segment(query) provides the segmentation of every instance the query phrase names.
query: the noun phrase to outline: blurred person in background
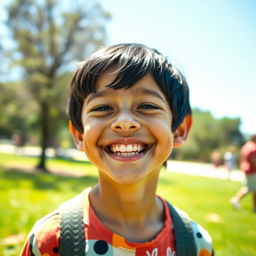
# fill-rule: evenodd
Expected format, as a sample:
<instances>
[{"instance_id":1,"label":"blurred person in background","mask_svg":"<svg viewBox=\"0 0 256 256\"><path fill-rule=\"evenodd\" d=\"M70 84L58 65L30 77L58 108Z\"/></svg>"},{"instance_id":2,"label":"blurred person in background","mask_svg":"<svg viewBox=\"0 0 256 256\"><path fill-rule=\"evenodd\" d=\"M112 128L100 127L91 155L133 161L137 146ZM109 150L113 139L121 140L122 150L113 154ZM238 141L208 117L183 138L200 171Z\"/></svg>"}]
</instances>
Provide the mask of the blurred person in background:
<instances>
[{"instance_id":1,"label":"blurred person in background","mask_svg":"<svg viewBox=\"0 0 256 256\"><path fill-rule=\"evenodd\" d=\"M236 156L234 152L234 148L232 147L230 147L228 151L224 154L224 160L225 166L228 171L228 178L232 177L231 176L231 171L235 169L236 169Z\"/></svg>"},{"instance_id":2,"label":"blurred person in background","mask_svg":"<svg viewBox=\"0 0 256 256\"><path fill-rule=\"evenodd\" d=\"M218 151L214 151L211 156L211 159L212 163L216 169L217 168L221 165L221 156L219 152Z\"/></svg>"},{"instance_id":3,"label":"blurred person in background","mask_svg":"<svg viewBox=\"0 0 256 256\"><path fill-rule=\"evenodd\" d=\"M234 209L239 209L241 208L240 204L240 200L251 192L253 195L253 211L256 212L256 134L251 136L249 141L241 147L241 169L244 173L245 175L245 182L243 187L237 192L235 196L230 199L230 201Z\"/></svg>"}]
</instances>

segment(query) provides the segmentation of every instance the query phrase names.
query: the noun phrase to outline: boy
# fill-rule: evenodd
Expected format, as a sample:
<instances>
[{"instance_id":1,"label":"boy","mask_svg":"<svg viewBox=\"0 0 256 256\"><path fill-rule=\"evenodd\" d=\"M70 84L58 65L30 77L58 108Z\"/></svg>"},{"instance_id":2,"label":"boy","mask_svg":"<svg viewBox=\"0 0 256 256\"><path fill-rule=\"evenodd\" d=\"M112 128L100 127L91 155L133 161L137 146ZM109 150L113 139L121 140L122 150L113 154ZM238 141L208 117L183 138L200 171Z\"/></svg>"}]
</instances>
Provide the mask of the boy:
<instances>
[{"instance_id":1,"label":"boy","mask_svg":"<svg viewBox=\"0 0 256 256\"><path fill-rule=\"evenodd\" d=\"M172 218L166 201L156 195L156 190L158 178L161 167L169 157L173 147L179 147L185 142L192 122L188 86L182 74L174 67L158 51L139 44L121 44L101 49L88 58L74 74L71 84L71 92L69 105L70 129L76 145L79 150L84 151L90 161L98 167L99 183L95 187L87 189L81 194L83 221L82 233L85 237L86 243L85 250L87 255L116 255L175 256L177 236L175 237ZM61 251L65 251L60 244L64 236L60 232L60 210L56 210L36 224L25 245L22 255L62 255ZM196 253L191 255L205 256L212 255L211 239L206 231L193 221L191 225L196 245ZM81 225L76 225L67 232L75 232ZM75 215L71 215L70 222L76 219ZM66 202L66 209L71 208L70 204ZM82 252L75 255L84 255Z\"/></svg>"}]
</instances>

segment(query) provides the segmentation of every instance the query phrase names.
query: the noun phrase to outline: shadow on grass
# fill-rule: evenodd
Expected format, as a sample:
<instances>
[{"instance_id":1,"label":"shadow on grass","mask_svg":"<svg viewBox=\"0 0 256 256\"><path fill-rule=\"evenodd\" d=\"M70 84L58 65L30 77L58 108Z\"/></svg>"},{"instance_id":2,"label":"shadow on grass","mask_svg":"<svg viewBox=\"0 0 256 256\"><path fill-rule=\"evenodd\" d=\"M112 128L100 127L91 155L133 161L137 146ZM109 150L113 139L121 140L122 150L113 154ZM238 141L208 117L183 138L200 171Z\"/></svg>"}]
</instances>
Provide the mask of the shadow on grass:
<instances>
[{"instance_id":1,"label":"shadow on grass","mask_svg":"<svg viewBox=\"0 0 256 256\"><path fill-rule=\"evenodd\" d=\"M13 188L18 187L22 187L25 183L31 185L34 189L41 190L62 190L67 186L74 191L80 191L82 188L95 185L98 180L97 176L87 175L89 176L76 177L60 175L55 173L28 172L24 172L22 169L12 168L1 168L0 172L0 176L3 181L3 189L13 187Z\"/></svg>"}]
</instances>

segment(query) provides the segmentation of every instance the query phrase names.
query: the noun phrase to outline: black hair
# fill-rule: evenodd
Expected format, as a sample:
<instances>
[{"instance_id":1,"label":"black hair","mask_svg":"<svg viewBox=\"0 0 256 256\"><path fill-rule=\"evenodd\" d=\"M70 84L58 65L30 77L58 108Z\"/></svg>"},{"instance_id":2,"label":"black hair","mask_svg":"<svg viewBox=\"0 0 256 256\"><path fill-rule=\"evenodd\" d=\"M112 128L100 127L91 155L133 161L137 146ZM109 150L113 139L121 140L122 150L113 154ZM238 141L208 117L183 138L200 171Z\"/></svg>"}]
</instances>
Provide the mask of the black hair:
<instances>
[{"instance_id":1,"label":"black hair","mask_svg":"<svg viewBox=\"0 0 256 256\"><path fill-rule=\"evenodd\" d=\"M156 50L141 44L127 43L101 48L84 61L79 68L74 74L71 83L71 90L68 110L70 119L77 131L83 134L83 127L81 119L81 115L84 99L90 94L96 92L96 84L97 80L102 73L114 68L115 68L116 78L107 87L115 89L128 88L132 87L133 85L147 74L151 73L154 79L165 96L169 104L172 114L172 131L174 132L179 126L187 114L191 114L191 109L189 101L189 91L187 83L184 77L179 70L172 65L161 53Z\"/></svg>"}]
</instances>

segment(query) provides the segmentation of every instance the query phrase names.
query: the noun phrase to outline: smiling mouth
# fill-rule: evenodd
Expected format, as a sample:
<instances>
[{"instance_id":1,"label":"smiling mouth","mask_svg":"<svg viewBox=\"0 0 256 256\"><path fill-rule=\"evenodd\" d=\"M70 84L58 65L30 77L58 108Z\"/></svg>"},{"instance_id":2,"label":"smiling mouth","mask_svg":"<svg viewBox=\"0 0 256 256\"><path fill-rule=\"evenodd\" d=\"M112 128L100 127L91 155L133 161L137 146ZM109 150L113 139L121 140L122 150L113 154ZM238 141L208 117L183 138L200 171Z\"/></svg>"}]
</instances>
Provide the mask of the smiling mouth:
<instances>
[{"instance_id":1,"label":"smiling mouth","mask_svg":"<svg viewBox=\"0 0 256 256\"><path fill-rule=\"evenodd\" d=\"M121 144L112 144L105 147L104 148L105 151L108 155L117 160L124 161L134 161L139 159L145 155L151 147L151 145L149 145L140 143L138 144L127 144L129 145Z\"/></svg>"}]
</instances>

